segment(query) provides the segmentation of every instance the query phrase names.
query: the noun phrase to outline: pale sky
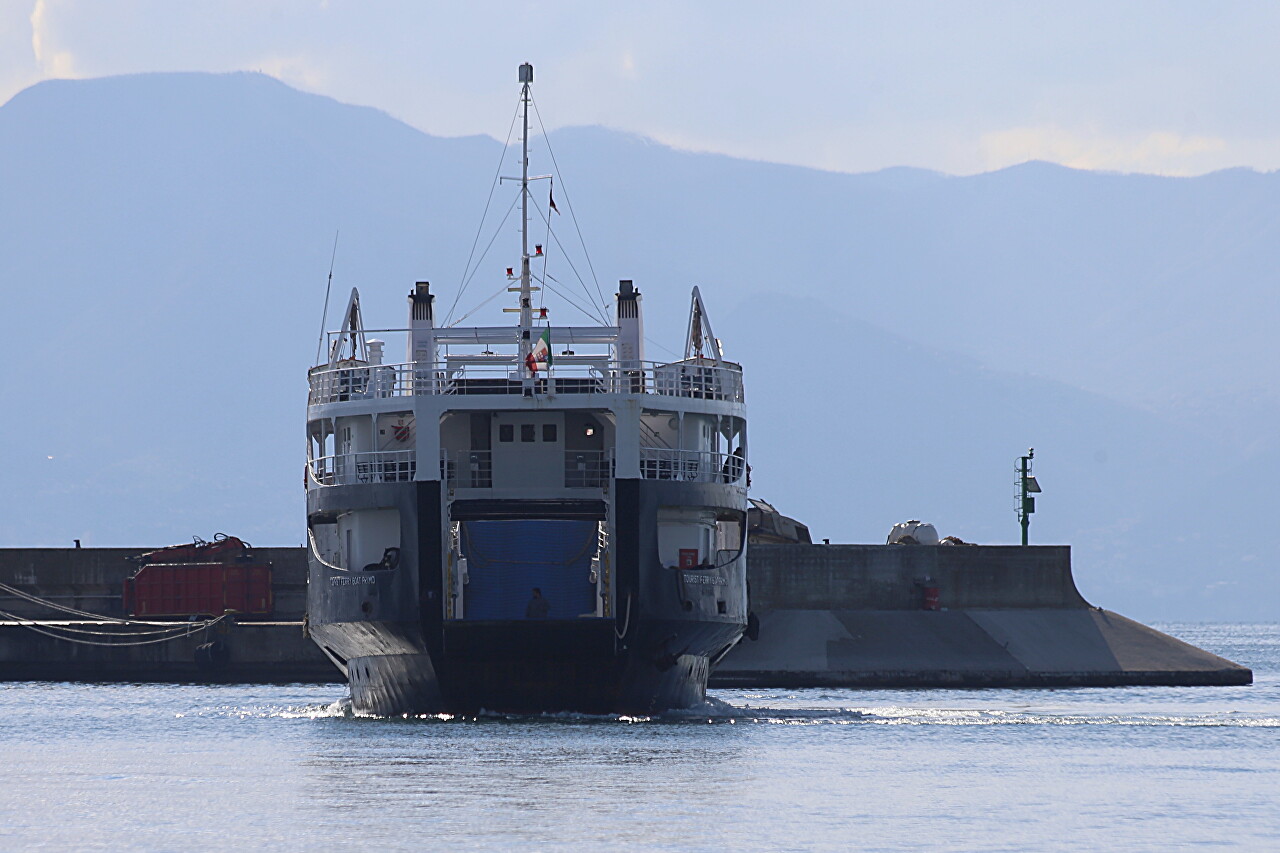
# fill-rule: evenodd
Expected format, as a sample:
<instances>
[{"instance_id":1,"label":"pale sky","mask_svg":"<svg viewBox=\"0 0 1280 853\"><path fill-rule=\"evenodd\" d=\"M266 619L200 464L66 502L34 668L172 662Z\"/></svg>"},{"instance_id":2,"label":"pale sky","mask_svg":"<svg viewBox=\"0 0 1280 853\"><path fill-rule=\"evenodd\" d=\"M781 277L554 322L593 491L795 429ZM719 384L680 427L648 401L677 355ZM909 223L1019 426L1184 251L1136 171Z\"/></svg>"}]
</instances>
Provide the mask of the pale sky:
<instances>
[{"instance_id":1,"label":"pale sky","mask_svg":"<svg viewBox=\"0 0 1280 853\"><path fill-rule=\"evenodd\" d=\"M630 2L436 3L404 0L0 0L0 102L41 79L184 70L261 70L299 89L381 109L432 135L505 134L518 90L516 67L526 59L536 66L535 96L548 127L597 124L641 134L681 148L855 173L903 164L968 175L1038 158L1087 169L1190 175L1228 167L1280 168L1280 4L1269 2L1177 2L1169 0L1038 2Z\"/></svg>"}]
</instances>

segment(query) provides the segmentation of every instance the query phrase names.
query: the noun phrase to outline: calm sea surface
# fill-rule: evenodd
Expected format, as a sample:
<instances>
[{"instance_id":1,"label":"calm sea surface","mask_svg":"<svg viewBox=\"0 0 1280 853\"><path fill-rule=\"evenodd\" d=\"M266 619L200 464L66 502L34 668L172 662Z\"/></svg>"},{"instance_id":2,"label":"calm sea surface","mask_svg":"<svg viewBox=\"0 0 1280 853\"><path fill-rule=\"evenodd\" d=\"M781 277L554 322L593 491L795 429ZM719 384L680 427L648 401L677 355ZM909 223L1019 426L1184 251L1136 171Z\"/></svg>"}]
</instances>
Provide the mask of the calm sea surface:
<instances>
[{"instance_id":1,"label":"calm sea surface","mask_svg":"<svg viewBox=\"0 0 1280 853\"><path fill-rule=\"evenodd\" d=\"M119 850L330 849L347 844L370 850L477 849L761 850L800 849L1160 850L1181 847L1280 850L1280 625L1173 625L1161 629L1254 668L1253 687L926 691L720 691L698 712L647 719L560 716L468 719L360 719L347 714L339 686L0 685L0 849Z\"/></svg>"}]
</instances>

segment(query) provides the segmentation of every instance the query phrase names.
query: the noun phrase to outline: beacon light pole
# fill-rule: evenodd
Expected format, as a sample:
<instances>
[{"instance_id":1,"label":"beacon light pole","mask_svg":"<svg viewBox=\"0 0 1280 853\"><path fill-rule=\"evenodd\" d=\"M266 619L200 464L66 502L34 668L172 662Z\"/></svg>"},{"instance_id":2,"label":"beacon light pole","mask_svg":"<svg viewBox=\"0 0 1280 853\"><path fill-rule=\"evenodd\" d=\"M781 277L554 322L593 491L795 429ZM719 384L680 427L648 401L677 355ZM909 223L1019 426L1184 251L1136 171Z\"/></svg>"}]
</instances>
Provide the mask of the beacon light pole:
<instances>
[{"instance_id":1,"label":"beacon light pole","mask_svg":"<svg viewBox=\"0 0 1280 853\"><path fill-rule=\"evenodd\" d=\"M1015 470L1018 475L1018 497L1017 512L1021 528L1021 544L1027 547L1030 517L1035 511L1035 499L1032 495L1042 491L1032 472L1032 461L1034 457L1034 449L1030 448L1026 455L1019 457L1019 463Z\"/></svg>"}]
</instances>

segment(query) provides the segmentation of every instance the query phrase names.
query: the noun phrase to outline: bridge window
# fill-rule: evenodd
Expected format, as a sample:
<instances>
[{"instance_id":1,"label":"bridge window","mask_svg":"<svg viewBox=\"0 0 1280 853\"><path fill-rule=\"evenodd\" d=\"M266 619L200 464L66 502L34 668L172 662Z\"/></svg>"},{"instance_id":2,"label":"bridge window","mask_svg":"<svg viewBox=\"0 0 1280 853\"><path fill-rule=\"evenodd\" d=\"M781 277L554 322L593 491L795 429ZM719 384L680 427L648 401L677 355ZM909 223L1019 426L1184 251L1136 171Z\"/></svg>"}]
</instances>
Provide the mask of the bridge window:
<instances>
[{"instance_id":1,"label":"bridge window","mask_svg":"<svg viewBox=\"0 0 1280 853\"><path fill-rule=\"evenodd\" d=\"M499 424L499 441L508 443L514 441L514 425L510 424Z\"/></svg>"}]
</instances>

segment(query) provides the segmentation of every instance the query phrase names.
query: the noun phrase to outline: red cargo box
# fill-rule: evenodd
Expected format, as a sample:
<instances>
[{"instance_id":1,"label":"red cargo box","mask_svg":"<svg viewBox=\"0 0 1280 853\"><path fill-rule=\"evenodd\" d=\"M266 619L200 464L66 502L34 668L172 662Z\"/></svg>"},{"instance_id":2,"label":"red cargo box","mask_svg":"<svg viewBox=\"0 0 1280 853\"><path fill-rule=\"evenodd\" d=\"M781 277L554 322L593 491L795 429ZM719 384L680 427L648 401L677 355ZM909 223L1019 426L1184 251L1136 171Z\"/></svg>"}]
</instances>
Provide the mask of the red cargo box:
<instances>
[{"instance_id":1,"label":"red cargo box","mask_svg":"<svg viewBox=\"0 0 1280 853\"><path fill-rule=\"evenodd\" d=\"M272 572L270 564L179 563L145 565L124 583L124 607L129 616L144 618L206 616L220 616L229 611L240 614L266 616L273 611Z\"/></svg>"}]
</instances>

